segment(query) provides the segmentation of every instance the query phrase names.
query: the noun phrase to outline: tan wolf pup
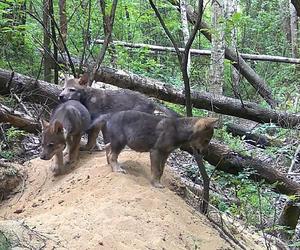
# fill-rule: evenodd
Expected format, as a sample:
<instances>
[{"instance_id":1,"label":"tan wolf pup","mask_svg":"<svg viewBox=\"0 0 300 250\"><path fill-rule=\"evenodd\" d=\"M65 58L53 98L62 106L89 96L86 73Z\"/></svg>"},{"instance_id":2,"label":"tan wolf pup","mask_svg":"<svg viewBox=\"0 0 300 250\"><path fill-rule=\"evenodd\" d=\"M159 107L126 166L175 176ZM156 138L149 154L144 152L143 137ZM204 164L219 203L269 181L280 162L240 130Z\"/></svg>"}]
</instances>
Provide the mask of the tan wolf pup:
<instances>
[{"instance_id":1,"label":"tan wolf pup","mask_svg":"<svg viewBox=\"0 0 300 250\"><path fill-rule=\"evenodd\" d=\"M71 169L71 165L75 164L78 161L79 155L80 140L83 133L89 128L91 121L90 115L87 109L78 101L71 100L59 105L52 113L49 123L42 119L42 150L40 158L44 160L49 160L55 155L55 160L54 165L51 170L52 170L55 176L58 175L64 174ZM64 164L63 160L63 152L66 146L67 144L68 161Z\"/></svg>"},{"instance_id":2,"label":"tan wolf pup","mask_svg":"<svg viewBox=\"0 0 300 250\"><path fill-rule=\"evenodd\" d=\"M168 118L131 110L132 111L123 111L112 114L103 115L93 121L92 126L105 127L108 133L110 142L106 147L107 161L111 166L113 171L120 172L126 172L120 165L117 160L120 153L126 145L130 148L138 152L150 152L152 182L153 186L162 188L161 179L166 161L169 155L173 150L182 146L189 146L203 153L206 152L214 131L214 126L218 119L212 118Z\"/></svg>"}]
</instances>

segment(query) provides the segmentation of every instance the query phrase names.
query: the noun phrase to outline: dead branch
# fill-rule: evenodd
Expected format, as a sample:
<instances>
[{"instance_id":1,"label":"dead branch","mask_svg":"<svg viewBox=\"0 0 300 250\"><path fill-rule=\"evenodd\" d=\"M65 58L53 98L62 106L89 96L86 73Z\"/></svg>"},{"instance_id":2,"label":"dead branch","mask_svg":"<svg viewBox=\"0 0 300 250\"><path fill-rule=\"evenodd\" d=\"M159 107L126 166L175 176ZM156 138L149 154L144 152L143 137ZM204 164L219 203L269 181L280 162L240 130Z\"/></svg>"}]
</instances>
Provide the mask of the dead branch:
<instances>
[{"instance_id":1,"label":"dead branch","mask_svg":"<svg viewBox=\"0 0 300 250\"><path fill-rule=\"evenodd\" d=\"M283 63L300 64L300 59L296 58L291 58L279 56L266 55L262 54L258 55L254 54L240 53L240 56L244 59L259 61L279 62ZM117 46L121 46L129 48L145 48L151 50L149 51L169 52L174 53L175 49L172 47L161 46L148 44L138 43L132 43L121 41L113 40L113 44ZM209 56L211 55L211 51L209 50L191 49L190 51L191 55L196 56ZM98 39L94 41L94 43L99 44L103 44L105 40ZM184 51L184 48L179 48L179 51L182 52Z\"/></svg>"}]
</instances>

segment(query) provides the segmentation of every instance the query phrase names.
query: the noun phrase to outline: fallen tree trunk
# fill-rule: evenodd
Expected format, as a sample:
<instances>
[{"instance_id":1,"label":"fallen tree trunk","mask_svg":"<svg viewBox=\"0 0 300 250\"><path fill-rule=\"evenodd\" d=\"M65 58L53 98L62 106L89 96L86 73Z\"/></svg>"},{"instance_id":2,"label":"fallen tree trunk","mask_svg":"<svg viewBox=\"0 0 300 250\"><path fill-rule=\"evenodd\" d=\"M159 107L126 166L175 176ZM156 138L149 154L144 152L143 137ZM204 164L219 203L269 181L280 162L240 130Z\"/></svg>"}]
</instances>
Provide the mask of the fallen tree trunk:
<instances>
[{"instance_id":1,"label":"fallen tree trunk","mask_svg":"<svg viewBox=\"0 0 300 250\"><path fill-rule=\"evenodd\" d=\"M245 101L242 103L237 99L217 95L213 95L207 92L197 92L193 91L191 95L193 106L195 108L204 109L218 113L234 116L251 120L261 123L273 123L284 128L291 128L300 129L300 114L291 114L270 109L263 108L254 103ZM184 105L185 103L185 99L184 94L170 86L156 80L144 77L121 70L103 67L97 71L94 80L103 82L123 88L131 89L168 102Z\"/></svg>"},{"instance_id":2,"label":"fallen tree trunk","mask_svg":"<svg viewBox=\"0 0 300 250\"><path fill-rule=\"evenodd\" d=\"M19 128L27 132L36 134L41 131L41 127L39 123L31 118L20 112L11 110L11 109L1 104L0 105L0 123L2 122L9 123L15 127Z\"/></svg>"},{"instance_id":3,"label":"fallen tree trunk","mask_svg":"<svg viewBox=\"0 0 300 250\"><path fill-rule=\"evenodd\" d=\"M240 55L243 59L247 59L251 60L260 61L279 62L283 63L300 64L300 59L296 58L291 58L279 56L265 55L250 54L244 53L240 53ZM175 53L175 49L172 47L168 47L155 45L138 43L131 43L122 41L118 41L114 40L112 44L129 48L144 48L148 49L152 51L165 52L170 52ZM199 55L210 56L211 54L211 50L190 49L190 53L195 56L201 56ZM97 44L103 44L105 40L98 39L94 41ZM179 48L179 51L183 52L184 50L183 48Z\"/></svg>"},{"instance_id":4,"label":"fallen tree trunk","mask_svg":"<svg viewBox=\"0 0 300 250\"><path fill-rule=\"evenodd\" d=\"M266 136L260 134L254 133L249 129L247 129L237 124L236 124L231 123L226 125L226 131L234 136L239 136L243 138L243 140L252 145L254 145L263 148L267 147L272 145L272 141Z\"/></svg>"},{"instance_id":5,"label":"fallen tree trunk","mask_svg":"<svg viewBox=\"0 0 300 250\"><path fill-rule=\"evenodd\" d=\"M279 172L272 168L265 166L265 163L250 157L243 156L231 150L223 144L215 141L210 144L209 153L205 158L209 163L217 167L217 169L229 173L236 174L247 169L253 169L257 172L249 176L255 180L259 180L264 179L267 183L275 184L275 191L285 194L295 194L300 192L300 185L297 183L287 178ZM35 81L34 79L17 74L15 74L13 78L11 72L2 70L0 73L0 94L8 94L12 88L17 94L23 94L23 100L25 100L24 95L26 95L26 100L36 103L40 103L54 107L57 103L57 97L62 89L59 86L41 81ZM153 89L146 78L140 78L145 80L138 84L136 89L147 94L151 89L152 96L156 96L155 91L165 90L159 95L168 96L169 94L174 95L172 91L168 93L166 88L162 86ZM125 87L132 86L129 84L136 82L140 77L135 75L126 80L127 73L125 79L121 78L121 83L113 85L118 85L122 86L123 82ZM142 89L143 83L146 87L146 91ZM174 102L179 103L175 94L175 98ZM114 70L109 70L111 74Z\"/></svg>"},{"instance_id":6,"label":"fallen tree trunk","mask_svg":"<svg viewBox=\"0 0 300 250\"><path fill-rule=\"evenodd\" d=\"M271 107L275 107L278 103L273 97L271 91L264 81L245 61L238 52L231 48L225 47L225 58L233 62L233 65L248 81ZM200 25L200 31L211 43L211 34L210 32L211 28L206 23L202 21ZM197 14L191 5L188 5L187 10L187 14L189 22L195 25L197 18ZM176 6L179 12L179 0L174 1L168 0L172 5Z\"/></svg>"},{"instance_id":7,"label":"fallen tree trunk","mask_svg":"<svg viewBox=\"0 0 300 250\"><path fill-rule=\"evenodd\" d=\"M255 181L265 180L267 184L272 184L274 188L274 191L284 194L289 195L300 194L300 184L290 179L280 172L270 166L266 166L266 162L253 158L249 156L244 156L239 153L233 151L227 146L215 140L210 143L208 154L203 158L207 161L212 165L216 166L216 169L226 172L226 173L237 174L243 171L249 171L249 177Z\"/></svg>"},{"instance_id":8,"label":"fallen tree trunk","mask_svg":"<svg viewBox=\"0 0 300 250\"><path fill-rule=\"evenodd\" d=\"M293 237L293 233L290 232L294 232L298 223L298 220L300 216L299 197L298 200L298 205L296 201L292 201L288 200L284 206L278 219L278 225L282 226L284 228L280 228L278 231L279 234L281 239L287 240L291 239Z\"/></svg>"},{"instance_id":9,"label":"fallen tree trunk","mask_svg":"<svg viewBox=\"0 0 300 250\"><path fill-rule=\"evenodd\" d=\"M51 108L55 107L59 103L58 98L58 94L63 90L59 86L42 81L9 71L0 69L0 95L8 95L12 93L18 94L22 96L22 100L45 105Z\"/></svg>"},{"instance_id":10,"label":"fallen tree trunk","mask_svg":"<svg viewBox=\"0 0 300 250\"><path fill-rule=\"evenodd\" d=\"M234 116L251 120L261 123L273 123L284 128L292 128L299 129L300 125L300 115L277 111L260 107L259 105L249 102L241 102L237 99L221 96L213 95L206 92L193 92L192 95L193 106L200 109L204 109L218 113ZM95 80L103 82L123 88L134 90L159 99L173 103L185 105L185 96L177 90L163 83L153 79L147 78L120 70L103 67L96 71ZM36 103L44 104L52 108L58 104L58 95L62 89L58 86L42 81L37 81L32 78L5 70L0 70L0 95L6 95L12 93L21 94L24 101L30 101Z\"/></svg>"}]
</instances>

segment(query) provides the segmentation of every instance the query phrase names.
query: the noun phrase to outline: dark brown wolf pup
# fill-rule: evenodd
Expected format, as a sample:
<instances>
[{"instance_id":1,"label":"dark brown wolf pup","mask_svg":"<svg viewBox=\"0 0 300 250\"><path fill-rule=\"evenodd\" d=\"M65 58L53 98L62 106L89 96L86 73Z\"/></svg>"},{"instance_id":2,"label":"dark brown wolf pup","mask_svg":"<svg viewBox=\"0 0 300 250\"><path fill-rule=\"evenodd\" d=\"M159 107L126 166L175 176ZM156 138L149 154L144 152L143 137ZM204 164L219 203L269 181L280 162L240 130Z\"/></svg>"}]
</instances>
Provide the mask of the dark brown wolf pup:
<instances>
[{"instance_id":1,"label":"dark brown wolf pup","mask_svg":"<svg viewBox=\"0 0 300 250\"><path fill-rule=\"evenodd\" d=\"M189 146L203 153L207 150L210 141L213 135L214 130L214 126L218 119L212 118L168 118L131 110L132 111L123 111L112 114L103 115L93 121L92 126L104 128L105 127L108 133L110 143L108 143L106 148L107 160L111 166L113 171L120 172L126 172L120 165L117 160L120 153L126 145L130 148L138 152L150 152L152 180L152 184L156 187L163 187L160 181L166 161L169 155L173 150L182 146Z\"/></svg>"}]
</instances>

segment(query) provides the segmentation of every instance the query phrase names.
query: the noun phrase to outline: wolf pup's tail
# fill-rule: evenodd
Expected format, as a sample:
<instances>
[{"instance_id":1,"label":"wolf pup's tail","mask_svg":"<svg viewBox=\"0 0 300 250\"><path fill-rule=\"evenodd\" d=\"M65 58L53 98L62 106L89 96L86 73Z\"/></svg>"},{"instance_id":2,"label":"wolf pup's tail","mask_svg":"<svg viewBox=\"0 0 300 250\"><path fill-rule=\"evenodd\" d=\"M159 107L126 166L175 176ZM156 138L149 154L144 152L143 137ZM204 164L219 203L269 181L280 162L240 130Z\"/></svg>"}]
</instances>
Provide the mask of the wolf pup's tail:
<instances>
[{"instance_id":1,"label":"wolf pup's tail","mask_svg":"<svg viewBox=\"0 0 300 250\"><path fill-rule=\"evenodd\" d=\"M93 128L96 128L101 129L105 126L107 122L113 114L114 113L107 113L109 114L100 115L92 121L90 126L89 129L89 130Z\"/></svg>"}]
</instances>

